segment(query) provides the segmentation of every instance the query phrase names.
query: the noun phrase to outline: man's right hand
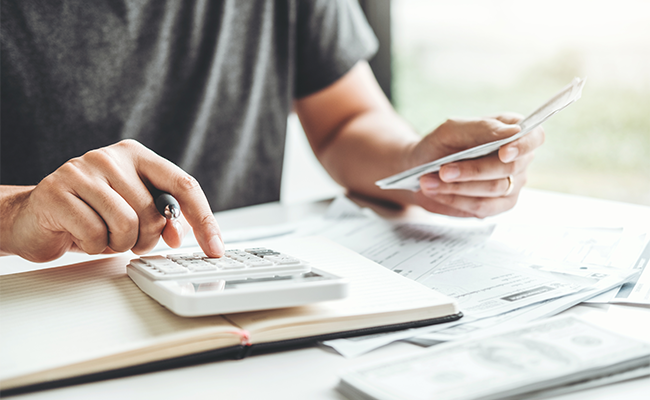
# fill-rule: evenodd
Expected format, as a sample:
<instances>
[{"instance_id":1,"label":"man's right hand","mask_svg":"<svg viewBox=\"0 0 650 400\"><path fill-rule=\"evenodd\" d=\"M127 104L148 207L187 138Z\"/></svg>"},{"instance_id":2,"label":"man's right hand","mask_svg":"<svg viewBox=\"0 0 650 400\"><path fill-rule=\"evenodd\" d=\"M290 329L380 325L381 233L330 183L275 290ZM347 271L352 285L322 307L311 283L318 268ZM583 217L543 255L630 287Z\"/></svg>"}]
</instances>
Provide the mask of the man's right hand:
<instances>
[{"instance_id":1,"label":"man's right hand","mask_svg":"<svg viewBox=\"0 0 650 400\"><path fill-rule=\"evenodd\" d=\"M0 186L0 253L18 255L31 261L40 262L54 260L68 251L81 251L92 254L132 251L137 254L143 254L153 249L161 236L172 247L179 247L189 222L200 246L209 257L221 257L225 251L219 228L205 196L196 180L174 164L164 159L134 140L125 140L110 146L90 151L82 156L68 161L36 186L28 187ZM150 187L172 194L178 200L183 214L177 221L166 220L156 209Z\"/></svg>"}]
</instances>

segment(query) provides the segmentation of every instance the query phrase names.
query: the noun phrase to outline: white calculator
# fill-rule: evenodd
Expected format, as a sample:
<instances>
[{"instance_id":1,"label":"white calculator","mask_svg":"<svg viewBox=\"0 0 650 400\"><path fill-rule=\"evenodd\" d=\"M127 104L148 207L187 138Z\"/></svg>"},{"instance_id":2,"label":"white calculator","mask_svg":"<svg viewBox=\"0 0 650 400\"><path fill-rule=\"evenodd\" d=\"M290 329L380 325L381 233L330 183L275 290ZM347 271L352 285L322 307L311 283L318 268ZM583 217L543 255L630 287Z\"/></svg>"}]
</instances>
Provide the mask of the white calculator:
<instances>
[{"instance_id":1,"label":"white calculator","mask_svg":"<svg viewBox=\"0 0 650 400\"><path fill-rule=\"evenodd\" d=\"M348 282L342 278L311 267L308 262L267 248L257 247L239 250L227 250L222 258L209 258L203 253L197 253L145 256L132 260L127 267L127 273L140 289L177 315L189 317L270 309L303 305L316 302L346 298L348 291Z\"/></svg>"}]
</instances>

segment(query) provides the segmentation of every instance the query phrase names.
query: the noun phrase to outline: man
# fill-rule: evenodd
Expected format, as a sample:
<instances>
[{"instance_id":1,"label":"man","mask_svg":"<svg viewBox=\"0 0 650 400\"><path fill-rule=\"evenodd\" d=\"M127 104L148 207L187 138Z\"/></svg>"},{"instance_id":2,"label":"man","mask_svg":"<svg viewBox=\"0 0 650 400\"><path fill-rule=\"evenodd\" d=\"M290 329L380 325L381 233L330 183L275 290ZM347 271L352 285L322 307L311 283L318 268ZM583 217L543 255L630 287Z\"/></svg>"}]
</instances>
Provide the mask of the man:
<instances>
[{"instance_id":1,"label":"man","mask_svg":"<svg viewBox=\"0 0 650 400\"><path fill-rule=\"evenodd\" d=\"M297 112L315 154L334 179L354 193L402 204L417 204L432 212L465 217L485 217L511 208L517 200L533 150L544 141L541 128L486 157L445 165L438 174L422 177L420 192L383 191L374 186L374 181L466 148L518 133L517 116L448 121L422 139L396 114L378 86L366 61L376 50L376 41L356 3L347 0L223 1L106 1L91 3L75 0L34 4L30 1L12 3L2 2L2 161L0 195L0 252L40 262L55 259L67 251L78 250L92 254L132 250L140 255L151 250L161 235L171 247L179 246L189 222L202 249L210 256L220 257L225 249L212 211L278 199L286 117L292 108ZM184 216L178 221L167 221L157 213L151 193L154 188L170 193L178 199Z\"/></svg>"}]
</instances>

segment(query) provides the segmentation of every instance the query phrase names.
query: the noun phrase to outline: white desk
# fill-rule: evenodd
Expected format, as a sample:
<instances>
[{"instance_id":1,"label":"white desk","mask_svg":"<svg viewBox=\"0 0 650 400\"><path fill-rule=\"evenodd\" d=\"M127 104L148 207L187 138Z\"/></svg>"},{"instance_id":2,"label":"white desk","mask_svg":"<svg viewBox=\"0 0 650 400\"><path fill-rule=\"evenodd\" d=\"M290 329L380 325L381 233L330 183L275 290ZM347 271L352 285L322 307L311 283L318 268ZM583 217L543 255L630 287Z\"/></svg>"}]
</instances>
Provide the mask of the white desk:
<instances>
[{"instance_id":1,"label":"white desk","mask_svg":"<svg viewBox=\"0 0 650 400\"><path fill-rule=\"evenodd\" d=\"M325 348L310 348L252 357L237 361L225 361L34 393L16 397L22 399L115 399L138 398L165 399L169 398L252 399L343 399L334 389L338 381L338 373L343 369L377 361L389 356L423 351L419 346L403 343L395 343L355 359L348 360ZM646 207L525 189L517 206L511 211L495 218L496 220L580 226L641 226L650 228L650 207ZM625 334L650 341L650 307L607 305L597 306L581 305L564 312L578 315L594 323ZM217 216L222 229L226 231L245 227L295 221L315 213L321 213L327 208L327 203L319 203L285 206L276 203L220 213ZM563 399L603 399L622 398L626 400L650 398L650 379L645 378L559 397ZM404 212L383 211L384 216L411 220L439 220L444 218L427 214L414 207ZM41 266L10 258L2 260L4 272L35 269ZM77 261L79 256L75 255L52 264Z\"/></svg>"}]
</instances>

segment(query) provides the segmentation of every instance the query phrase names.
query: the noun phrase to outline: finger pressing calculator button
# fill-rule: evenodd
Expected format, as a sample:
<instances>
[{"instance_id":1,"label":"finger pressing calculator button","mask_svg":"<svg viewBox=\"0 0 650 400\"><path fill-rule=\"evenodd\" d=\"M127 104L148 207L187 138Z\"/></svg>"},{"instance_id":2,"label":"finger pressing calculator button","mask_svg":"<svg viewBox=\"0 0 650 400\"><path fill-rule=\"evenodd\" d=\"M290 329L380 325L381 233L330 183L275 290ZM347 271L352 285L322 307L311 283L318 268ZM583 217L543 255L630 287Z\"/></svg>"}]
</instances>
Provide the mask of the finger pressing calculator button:
<instances>
[{"instance_id":1,"label":"finger pressing calculator button","mask_svg":"<svg viewBox=\"0 0 650 400\"><path fill-rule=\"evenodd\" d=\"M143 256L136 260L132 260L128 267L138 270L150 279L157 280L169 280L186 279L195 277L206 278L238 277L259 276L271 274L286 275L309 272L310 267L303 261L279 252L266 248L251 248L244 250L228 250L223 258L209 258L203 253L171 254L166 256Z\"/></svg>"}]
</instances>

